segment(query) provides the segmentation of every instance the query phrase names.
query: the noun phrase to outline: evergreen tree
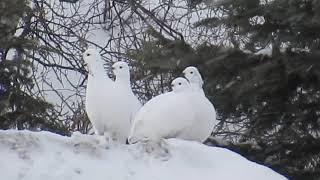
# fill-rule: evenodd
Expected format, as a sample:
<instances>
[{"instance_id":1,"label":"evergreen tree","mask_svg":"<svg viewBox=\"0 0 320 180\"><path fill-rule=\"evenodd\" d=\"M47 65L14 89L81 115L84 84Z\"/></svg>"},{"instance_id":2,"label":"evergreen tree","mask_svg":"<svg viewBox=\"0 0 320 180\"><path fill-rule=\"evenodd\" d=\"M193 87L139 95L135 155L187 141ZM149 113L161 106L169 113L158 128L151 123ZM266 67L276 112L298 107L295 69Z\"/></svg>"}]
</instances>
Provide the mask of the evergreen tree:
<instances>
[{"instance_id":1,"label":"evergreen tree","mask_svg":"<svg viewBox=\"0 0 320 180\"><path fill-rule=\"evenodd\" d=\"M196 65L202 73L205 81L205 92L218 110L221 122L214 135L222 135L233 142L226 147L238 152L246 157L259 163L267 165L291 179L317 179L320 175L320 123L319 119L320 111L320 48L320 1L314 0L276 0L272 1L250 0L197 1L188 1L191 9L202 3L207 4L208 8L213 8L220 12L220 16L204 19L195 24L195 27L220 28L227 33L228 47L212 45L208 42L194 49L184 41L171 41L152 31L148 32L153 39L136 52L136 57L129 53L130 57L144 63L149 67L161 69L165 72L180 72L186 65ZM272 56L253 54L261 49L268 47L272 49ZM248 49L253 53L247 53Z\"/></svg>"},{"instance_id":2,"label":"evergreen tree","mask_svg":"<svg viewBox=\"0 0 320 180\"><path fill-rule=\"evenodd\" d=\"M200 21L195 25L211 28L224 27L229 33L229 40L236 49L224 52L216 51L221 55L214 57L205 57L206 64L210 63L210 67L207 71L210 78L209 83L213 80L214 84L218 84L223 88L218 90L214 87L207 86L208 91L214 94L214 100L217 104L223 119L232 119L236 122L242 117L246 117L246 121L241 122L246 125L247 131L241 135L243 141L254 141L262 148L256 154L256 160L269 165L292 179L311 178L316 178L320 176L320 128L319 115L320 103L319 99L320 77L319 65L320 35L320 15L319 10L320 2L316 0L308 0L304 1L288 0L263 1L257 0L234 0L232 1L215 1L208 4L215 8L220 8L225 12L225 16L211 18ZM239 47L255 52L261 48L272 47L272 58L263 56L255 57L246 55L238 51ZM235 38L243 43L232 43ZM207 49L206 56L211 53Z\"/></svg>"},{"instance_id":3,"label":"evergreen tree","mask_svg":"<svg viewBox=\"0 0 320 180\"><path fill-rule=\"evenodd\" d=\"M36 130L40 129L44 130L48 130L62 134L68 134L68 129L60 122L55 119L55 113L52 105L41 99L31 94L34 85L34 81L31 76L32 65L24 55L28 51L27 46L35 42L28 38L27 34L23 34L19 36L15 36L19 20L25 16L25 15L30 9L27 1L19 0L5 0L0 3L0 72L0 129L9 129L13 128L20 129L27 129ZM14 55L9 53L9 50L14 53ZM11 56L9 61L7 58Z\"/></svg>"}]
</instances>

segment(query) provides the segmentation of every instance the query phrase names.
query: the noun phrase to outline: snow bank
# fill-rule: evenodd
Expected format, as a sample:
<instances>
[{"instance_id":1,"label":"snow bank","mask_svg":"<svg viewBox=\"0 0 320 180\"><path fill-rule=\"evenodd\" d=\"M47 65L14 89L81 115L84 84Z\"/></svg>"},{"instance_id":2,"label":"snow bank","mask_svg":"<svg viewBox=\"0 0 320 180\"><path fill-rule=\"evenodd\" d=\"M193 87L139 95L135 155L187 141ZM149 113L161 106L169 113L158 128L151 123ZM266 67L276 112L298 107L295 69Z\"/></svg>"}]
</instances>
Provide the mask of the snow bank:
<instances>
[{"instance_id":1,"label":"snow bank","mask_svg":"<svg viewBox=\"0 0 320 180\"><path fill-rule=\"evenodd\" d=\"M70 138L47 132L36 132L8 130L10 131L0 131L0 169L1 179L6 180L92 180L154 180L231 180L239 179L242 180L284 180L286 178L276 173L270 169L252 162L237 154L228 150L222 148L210 147L194 142L190 142L174 139L168 140L170 154L170 158L166 161L151 154L146 153L139 144L135 145L115 145L106 150L97 145L97 141L93 136L77 134Z\"/></svg>"}]
</instances>

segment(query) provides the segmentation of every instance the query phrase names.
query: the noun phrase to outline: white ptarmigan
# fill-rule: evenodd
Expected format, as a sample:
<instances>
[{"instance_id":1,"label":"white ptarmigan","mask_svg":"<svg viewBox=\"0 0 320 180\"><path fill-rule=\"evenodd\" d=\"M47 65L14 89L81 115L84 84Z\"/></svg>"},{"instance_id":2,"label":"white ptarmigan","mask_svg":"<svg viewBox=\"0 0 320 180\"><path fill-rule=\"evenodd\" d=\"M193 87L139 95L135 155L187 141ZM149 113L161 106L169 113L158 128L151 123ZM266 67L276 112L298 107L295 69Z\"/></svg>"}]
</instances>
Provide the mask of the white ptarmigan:
<instances>
[{"instance_id":1,"label":"white ptarmigan","mask_svg":"<svg viewBox=\"0 0 320 180\"><path fill-rule=\"evenodd\" d=\"M121 143L125 143L129 133L131 125L130 120L131 117L126 113L124 113L126 109L130 107L129 103L123 98L124 96L122 92L117 89L115 82L110 79L107 74L104 68L102 59L99 53L95 49L89 48L83 53L83 57L88 67L89 73L88 77L88 81L86 91L86 103L85 105L86 111L95 131L95 134L99 136L99 140L101 144L107 143L107 139L110 142L114 140Z\"/></svg>"},{"instance_id":2,"label":"white ptarmigan","mask_svg":"<svg viewBox=\"0 0 320 180\"><path fill-rule=\"evenodd\" d=\"M160 95L153 98L144 105L140 110L136 116L132 127L130 135L128 139L129 143L142 142L154 142L159 143L162 139L171 138L177 138L186 139L180 135L186 130L184 129L189 129L195 118L195 111L193 110L192 99L193 94L192 90L188 81L184 78L179 77L172 81L172 87L173 91L166 93Z\"/></svg>"},{"instance_id":3,"label":"white ptarmigan","mask_svg":"<svg viewBox=\"0 0 320 180\"><path fill-rule=\"evenodd\" d=\"M130 80L130 72L129 67L127 63L122 61L120 61L113 64L112 67L113 74L114 74L116 78L115 81L115 87L118 92L116 92L122 94L121 99L118 99L118 101L127 102L125 103L129 105L129 107L127 107L123 113L127 113L127 115L131 118L129 118L131 123L132 123L136 114L142 106L141 103L132 91Z\"/></svg>"},{"instance_id":4,"label":"white ptarmigan","mask_svg":"<svg viewBox=\"0 0 320 180\"><path fill-rule=\"evenodd\" d=\"M184 75L189 81L194 92L198 94L196 99L195 97L193 103L195 104L196 116L196 120L192 126L192 128L188 130L188 135L192 137L196 140L200 142L204 142L211 134L214 128L218 123L216 119L216 113L215 109L213 105L206 97L202 88L203 82L201 75L196 67L191 66L189 67L188 67L183 71Z\"/></svg>"},{"instance_id":5,"label":"white ptarmigan","mask_svg":"<svg viewBox=\"0 0 320 180\"><path fill-rule=\"evenodd\" d=\"M129 143L133 143L139 141L154 141L158 142L162 139L169 138L177 138L194 141L203 142L210 136L215 126L218 122L216 119L216 114L215 109L211 102L207 99L202 88L203 82L202 78L196 67L188 67L183 72L185 76L189 81L189 82L182 78L178 78L173 81L173 92L166 93L158 96L152 99L143 106L137 115L129 137Z\"/></svg>"}]
</instances>

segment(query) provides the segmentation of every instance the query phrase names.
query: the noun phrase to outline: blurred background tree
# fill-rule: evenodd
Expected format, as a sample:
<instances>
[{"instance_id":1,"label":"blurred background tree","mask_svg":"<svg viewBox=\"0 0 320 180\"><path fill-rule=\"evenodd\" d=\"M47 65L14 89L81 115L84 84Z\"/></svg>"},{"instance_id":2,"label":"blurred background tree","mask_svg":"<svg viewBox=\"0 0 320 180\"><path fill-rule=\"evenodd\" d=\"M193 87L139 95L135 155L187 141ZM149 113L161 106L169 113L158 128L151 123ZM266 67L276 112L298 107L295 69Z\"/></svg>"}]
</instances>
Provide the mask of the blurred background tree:
<instances>
[{"instance_id":1,"label":"blurred background tree","mask_svg":"<svg viewBox=\"0 0 320 180\"><path fill-rule=\"evenodd\" d=\"M320 103L319 99L320 77L319 65L320 51L320 16L319 12L320 2L313 0L300 1L290 0L261 1L257 0L236 0L232 1L206 1L207 5L218 9L222 13L221 17L206 19L198 22L195 26L204 26L210 28L222 27L226 29L227 35L233 49L214 57L209 58L203 63L211 66L203 66L209 77L206 88L209 93L215 94L214 98L223 122L240 123L245 125L245 131L240 134L239 141L253 142L260 148L256 148L256 160L272 167L285 174L291 179L317 179L320 175L320 124L319 115ZM262 49L270 51L269 55L254 56L250 55L234 55L237 50L260 53ZM216 84L221 87L217 91ZM213 81L214 86L208 86Z\"/></svg>"},{"instance_id":2,"label":"blurred background tree","mask_svg":"<svg viewBox=\"0 0 320 180\"><path fill-rule=\"evenodd\" d=\"M27 37L27 32L23 32L19 37L15 35L20 19L24 18L30 10L30 8L27 1L19 0L5 0L0 2L0 129L24 129L39 130L37 129L47 130L62 134L69 134L69 130L62 124L64 123L58 121L54 113L52 105L43 99L37 97L32 94L35 83L31 75L32 65L28 59L24 55L31 47L35 46L35 42L31 39Z\"/></svg>"},{"instance_id":3,"label":"blurred background tree","mask_svg":"<svg viewBox=\"0 0 320 180\"><path fill-rule=\"evenodd\" d=\"M219 44L207 42L195 47L193 51L184 49L182 54L169 53L178 51L182 47L171 45L177 41L166 42L157 45L152 52L163 51L164 47L168 47L167 51L169 57L161 58L161 54L150 57L146 52L146 58L135 58L140 60L149 59L144 63L157 66L159 60L163 63L157 67L163 68L163 64L170 64L171 70L178 68L180 70L187 65L196 65L202 73L205 80L205 91L219 112L220 123L213 135L231 141L227 146L211 138L211 144L230 148L257 162L265 164L292 179L317 179L320 175L320 98L320 45L320 2L316 0L297 1L293 0L276 0L272 1L264 0L214 0L200 1L187 1L191 9L204 5L218 12L216 16L202 19L194 24L194 28L203 27L210 29L220 29L224 32ZM149 48L143 49L151 54ZM183 45L188 48L188 41ZM154 36L157 40L151 42L161 42Z\"/></svg>"}]
</instances>

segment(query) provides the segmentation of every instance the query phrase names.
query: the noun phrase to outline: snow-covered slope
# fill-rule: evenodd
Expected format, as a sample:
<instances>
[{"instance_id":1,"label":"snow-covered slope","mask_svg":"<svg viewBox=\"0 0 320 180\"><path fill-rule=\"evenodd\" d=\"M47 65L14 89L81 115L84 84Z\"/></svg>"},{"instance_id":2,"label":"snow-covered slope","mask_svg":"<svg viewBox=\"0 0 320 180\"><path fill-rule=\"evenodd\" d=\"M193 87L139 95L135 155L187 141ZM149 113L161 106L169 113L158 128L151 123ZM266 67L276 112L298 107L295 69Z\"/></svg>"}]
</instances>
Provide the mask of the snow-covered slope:
<instances>
[{"instance_id":1,"label":"snow-covered slope","mask_svg":"<svg viewBox=\"0 0 320 180\"><path fill-rule=\"evenodd\" d=\"M171 156L167 161L149 154L142 150L142 145L116 145L107 149L100 148L93 136L77 134L71 137L65 137L47 132L41 132L19 131L9 130L11 131L0 131L0 169L1 179L6 180L104 180L149 180L236 180L284 180L286 178L265 167L249 161L237 154L228 150L220 148L210 147L194 142L190 142L174 139L168 140L169 149Z\"/></svg>"}]
</instances>

